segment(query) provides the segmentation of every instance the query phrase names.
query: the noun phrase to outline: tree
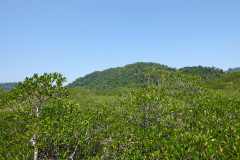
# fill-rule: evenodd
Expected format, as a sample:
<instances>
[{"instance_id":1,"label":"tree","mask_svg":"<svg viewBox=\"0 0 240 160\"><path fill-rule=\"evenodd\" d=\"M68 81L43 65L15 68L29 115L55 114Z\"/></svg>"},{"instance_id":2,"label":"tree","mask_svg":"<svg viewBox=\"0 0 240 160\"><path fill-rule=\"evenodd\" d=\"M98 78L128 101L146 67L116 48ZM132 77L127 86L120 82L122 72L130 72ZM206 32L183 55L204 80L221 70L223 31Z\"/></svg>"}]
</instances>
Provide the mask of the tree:
<instances>
[{"instance_id":1,"label":"tree","mask_svg":"<svg viewBox=\"0 0 240 160\"><path fill-rule=\"evenodd\" d=\"M44 75L40 76L37 75L39 74L34 74L34 76L30 78L26 78L24 82L19 82L14 88L12 92L12 98L15 103L18 106L24 111L25 110L21 107L21 103L28 104L30 105L32 112L31 110L31 115L36 116L36 121L35 125L38 125L38 121L37 121L41 113L41 109L43 105L50 101L54 101L60 98L68 96L67 95L67 91L63 86L63 81L64 83L67 79L60 74L58 73L49 73L51 74L44 73ZM34 147L34 160L38 160L38 149L39 148L35 147L37 142L36 140L38 135L34 134L31 139L31 143Z\"/></svg>"}]
</instances>

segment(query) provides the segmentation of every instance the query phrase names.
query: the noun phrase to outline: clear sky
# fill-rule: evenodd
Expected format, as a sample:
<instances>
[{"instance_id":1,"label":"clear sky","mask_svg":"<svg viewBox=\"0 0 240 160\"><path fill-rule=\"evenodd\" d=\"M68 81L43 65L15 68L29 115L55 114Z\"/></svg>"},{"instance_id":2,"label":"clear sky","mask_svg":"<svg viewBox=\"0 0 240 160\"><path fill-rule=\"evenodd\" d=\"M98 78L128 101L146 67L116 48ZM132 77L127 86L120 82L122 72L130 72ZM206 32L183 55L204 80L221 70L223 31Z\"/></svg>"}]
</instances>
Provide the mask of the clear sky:
<instances>
[{"instance_id":1,"label":"clear sky","mask_svg":"<svg viewBox=\"0 0 240 160\"><path fill-rule=\"evenodd\" d=\"M229 68L240 67L240 0L0 0L0 56L1 60L0 65L0 82L13 82L22 81L27 77L31 77L35 73L42 74L45 72L60 72L71 82L77 78L82 77L94 71L99 71L110 68L117 67L136 62L154 62L178 68L186 66L214 66L226 70Z\"/></svg>"}]
</instances>

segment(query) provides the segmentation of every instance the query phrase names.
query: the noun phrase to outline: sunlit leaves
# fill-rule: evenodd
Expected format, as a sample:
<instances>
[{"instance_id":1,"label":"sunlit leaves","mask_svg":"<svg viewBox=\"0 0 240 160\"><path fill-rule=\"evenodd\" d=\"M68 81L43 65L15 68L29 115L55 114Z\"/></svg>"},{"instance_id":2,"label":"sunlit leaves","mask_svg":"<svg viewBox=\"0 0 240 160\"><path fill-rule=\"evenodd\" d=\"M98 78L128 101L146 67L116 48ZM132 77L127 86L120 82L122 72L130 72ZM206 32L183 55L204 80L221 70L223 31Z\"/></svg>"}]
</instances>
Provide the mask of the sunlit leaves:
<instances>
[{"instance_id":1,"label":"sunlit leaves","mask_svg":"<svg viewBox=\"0 0 240 160\"><path fill-rule=\"evenodd\" d=\"M77 101L77 103L71 103L60 98L56 98L57 101L43 105L41 115L38 120L38 125L31 125L35 122L35 118L19 110L7 111L1 112L0 125L1 132L0 141L0 153L6 159L32 159L32 147L29 143L29 138L36 133L40 133L38 138L39 142L38 146L41 153L40 157L44 159L66 159L73 155L73 159L239 159L240 147L240 118L239 114L240 106L240 101L236 99L230 99L226 95L222 95L208 89L203 85L200 77L183 74L179 72L173 72L159 71L155 70L147 75L149 79L149 87L131 90L123 89L124 96L120 96L119 92L113 91L119 96L113 96L114 93L108 94L112 96L98 96L89 90L82 88L75 88L70 90L70 95L71 101ZM54 90L62 87L56 82L38 86L30 77L27 81L33 82L30 86L22 84L23 88L29 87L30 91L26 91L32 95L41 94L47 97L50 93L44 91L49 89ZM46 74L44 79L53 80L47 76L54 78L53 74L51 75ZM18 95L23 98L27 94L22 93ZM35 91L30 88L35 87L40 89ZM30 108L25 106L24 110L30 111ZM51 93L53 98L58 94Z\"/></svg>"},{"instance_id":2,"label":"sunlit leaves","mask_svg":"<svg viewBox=\"0 0 240 160\"><path fill-rule=\"evenodd\" d=\"M37 75L39 74L34 74L34 76L30 78L27 77L24 82L20 82L16 85L12 91L12 96L16 99L20 100L20 102L24 102L29 103L30 107L35 107L38 105L43 105L47 100L51 99L55 99L67 96L67 92L65 88L61 84L66 81L66 78L61 75L62 74L56 73L49 73L51 74L44 73L44 75L40 76Z\"/></svg>"}]
</instances>

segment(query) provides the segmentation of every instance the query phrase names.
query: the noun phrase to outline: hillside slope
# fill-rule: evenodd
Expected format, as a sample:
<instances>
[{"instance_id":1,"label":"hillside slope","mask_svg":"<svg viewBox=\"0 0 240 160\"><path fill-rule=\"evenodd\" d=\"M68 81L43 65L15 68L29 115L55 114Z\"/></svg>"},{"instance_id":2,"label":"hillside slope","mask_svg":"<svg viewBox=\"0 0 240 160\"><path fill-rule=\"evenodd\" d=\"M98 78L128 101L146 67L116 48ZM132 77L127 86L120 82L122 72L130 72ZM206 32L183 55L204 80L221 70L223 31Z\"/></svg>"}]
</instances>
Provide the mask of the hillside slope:
<instances>
[{"instance_id":1,"label":"hillside slope","mask_svg":"<svg viewBox=\"0 0 240 160\"><path fill-rule=\"evenodd\" d=\"M235 67L237 68L230 68L225 72L231 73L236 71L240 71L240 67Z\"/></svg>"},{"instance_id":2,"label":"hillside slope","mask_svg":"<svg viewBox=\"0 0 240 160\"><path fill-rule=\"evenodd\" d=\"M83 87L89 89L98 90L107 90L121 87L134 88L139 87L143 87L147 85L147 81L145 77L144 78L144 73L149 72L150 72L154 69L158 70L161 69L171 71L176 71L176 69L161 64L148 62L149 63L141 62L137 62L139 63L130 64L123 67L120 67L107 69L103 71L96 71L85 76L77 79L73 82L67 85L67 87L72 88L76 87L77 86ZM184 67L177 70L181 71L182 73L191 74L196 74L201 75L202 79L206 80L218 78L224 73L223 70L215 67L191 66L193 67Z\"/></svg>"},{"instance_id":3,"label":"hillside slope","mask_svg":"<svg viewBox=\"0 0 240 160\"><path fill-rule=\"evenodd\" d=\"M68 85L67 86L67 87L72 88L76 86L79 86L84 87L89 89L100 90L111 89L119 87L129 87L127 88L143 87L147 85L147 82L144 76L144 73L152 71L154 69L162 69L170 71L174 71L177 69L169 67L168 66L155 63L151 63L137 62L139 63L130 64L123 67L112 68L99 72L101 71L96 71L83 77L77 79L73 82Z\"/></svg>"},{"instance_id":4,"label":"hillside slope","mask_svg":"<svg viewBox=\"0 0 240 160\"><path fill-rule=\"evenodd\" d=\"M12 89L13 87L14 86L18 83L16 82L11 82L7 83L0 83L0 88L3 88L4 90L8 90L8 91Z\"/></svg>"}]
</instances>

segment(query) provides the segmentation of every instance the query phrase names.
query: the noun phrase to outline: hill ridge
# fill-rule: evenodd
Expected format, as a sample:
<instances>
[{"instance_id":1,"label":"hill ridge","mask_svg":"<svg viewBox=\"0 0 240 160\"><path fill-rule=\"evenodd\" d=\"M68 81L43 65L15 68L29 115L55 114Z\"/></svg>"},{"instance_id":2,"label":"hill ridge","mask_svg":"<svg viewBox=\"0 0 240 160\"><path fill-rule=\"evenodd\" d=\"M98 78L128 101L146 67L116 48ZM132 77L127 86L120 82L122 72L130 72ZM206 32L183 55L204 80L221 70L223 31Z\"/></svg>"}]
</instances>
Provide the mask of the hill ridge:
<instances>
[{"instance_id":1,"label":"hill ridge","mask_svg":"<svg viewBox=\"0 0 240 160\"><path fill-rule=\"evenodd\" d=\"M161 69L171 71L175 71L178 69L170 67L166 65L150 62L135 62L137 63L128 64L122 67L118 67L106 69L102 71L95 71L82 77L77 78L76 80L71 83L68 84L67 87L72 88L76 86L85 87L83 88L98 90L112 89L114 88L123 87L132 88L143 87L147 85L147 81L143 73L150 72L154 69L158 69L157 70ZM201 75L203 79L210 79L219 78L221 74L224 74L223 70L215 67L205 67L198 65L200 66L184 67L177 70L181 71L182 73L193 74L199 74Z\"/></svg>"},{"instance_id":2,"label":"hill ridge","mask_svg":"<svg viewBox=\"0 0 240 160\"><path fill-rule=\"evenodd\" d=\"M128 64L122 67L111 68L101 71L96 71L86 75L86 76L78 78L67 86L67 87L71 88L77 86L86 87L84 88L93 89L98 89L96 90L109 88L110 89L120 87L129 87L127 88L142 87L148 84L143 80L145 79L144 74L145 72L149 72L155 68L156 69L162 69L174 71L177 69L169 67L168 66L156 63L150 62L137 62L132 64Z\"/></svg>"}]
</instances>

